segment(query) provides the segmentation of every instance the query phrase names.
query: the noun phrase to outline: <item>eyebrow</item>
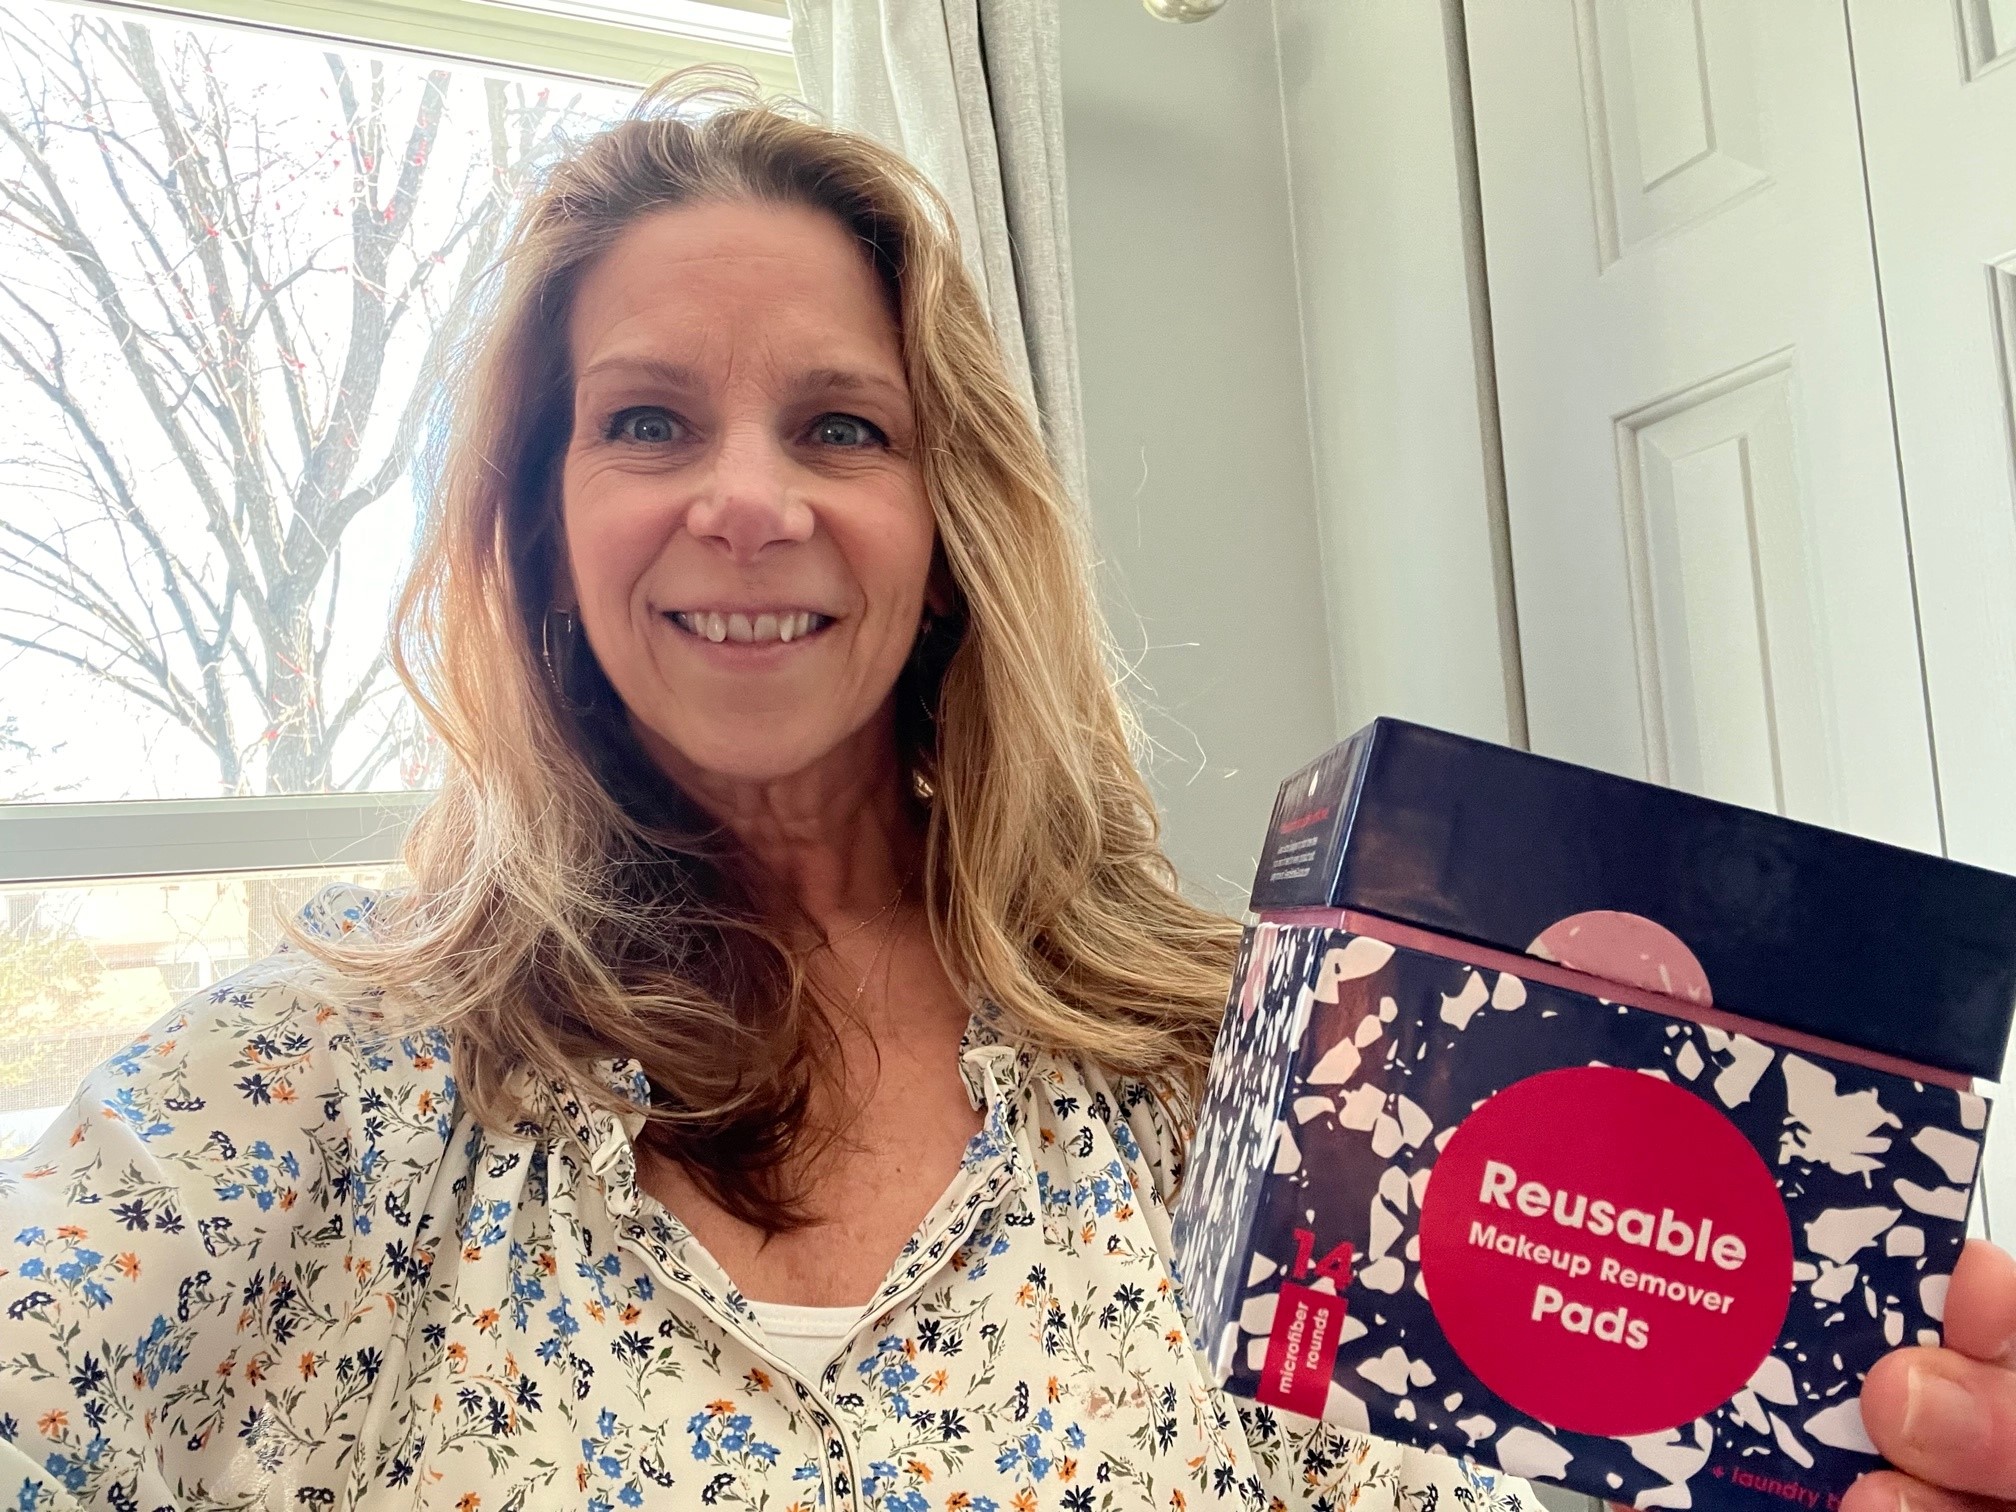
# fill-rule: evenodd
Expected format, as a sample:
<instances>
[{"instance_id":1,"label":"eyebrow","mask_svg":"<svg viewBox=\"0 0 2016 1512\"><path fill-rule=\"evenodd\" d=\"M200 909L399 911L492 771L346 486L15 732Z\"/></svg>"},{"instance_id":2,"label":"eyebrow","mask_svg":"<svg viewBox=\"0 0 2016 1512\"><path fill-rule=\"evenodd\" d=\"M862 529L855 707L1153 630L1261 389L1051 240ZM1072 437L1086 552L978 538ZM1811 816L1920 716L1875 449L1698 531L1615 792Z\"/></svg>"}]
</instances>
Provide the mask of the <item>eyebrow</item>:
<instances>
[{"instance_id":1,"label":"eyebrow","mask_svg":"<svg viewBox=\"0 0 2016 1512\"><path fill-rule=\"evenodd\" d=\"M602 377L643 377L673 388L704 388L704 381L697 368L652 357L618 355L599 360L583 370L576 382ZM908 397L905 386L879 373L832 367L808 369L793 380L791 387L797 392L879 393L901 402Z\"/></svg>"},{"instance_id":2,"label":"eyebrow","mask_svg":"<svg viewBox=\"0 0 2016 1512\"><path fill-rule=\"evenodd\" d=\"M834 368L814 368L801 375L794 386L802 391L881 392L893 398L904 398L906 392L903 386L879 374Z\"/></svg>"},{"instance_id":3,"label":"eyebrow","mask_svg":"<svg viewBox=\"0 0 2016 1512\"><path fill-rule=\"evenodd\" d=\"M697 387L700 383L698 371L689 366L649 357L616 356L602 359L590 365L578 375L577 382L603 376L626 377L641 377L654 379L670 387Z\"/></svg>"}]
</instances>

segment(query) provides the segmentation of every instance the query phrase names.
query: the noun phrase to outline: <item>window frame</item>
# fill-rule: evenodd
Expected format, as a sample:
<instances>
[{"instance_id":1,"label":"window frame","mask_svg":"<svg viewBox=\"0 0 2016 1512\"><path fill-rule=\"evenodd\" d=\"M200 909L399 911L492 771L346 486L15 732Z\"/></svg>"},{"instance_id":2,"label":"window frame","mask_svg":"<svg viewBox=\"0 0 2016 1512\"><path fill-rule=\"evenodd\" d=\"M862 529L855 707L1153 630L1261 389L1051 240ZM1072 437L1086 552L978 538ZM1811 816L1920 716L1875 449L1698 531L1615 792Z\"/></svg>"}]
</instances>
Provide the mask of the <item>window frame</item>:
<instances>
[{"instance_id":1,"label":"window frame","mask_svg":"<svg viewBox=\"0 0 2016 1512\"><path fill-rule=\"evenodd\" d=\"M311 794L53 804L21 803L0 805L0 885L70 884L158 876L373 866L396 864L407 827L435 795L430 789L392 792Z\"/></svg>"},{"instance_id":2,"label":"window frame","mask_svg":"<svg viewBox=\"0 0 2016 1512\"><path fill-rule=\"evenodd\" d=\"M795 95L800 85L794 56L717 40L522 7L507 0L66 0L86 7L184 23L213 23L377 48L474 65L498 66L603 83L645 85L679 68L702 64L725 64L747 70L766 91ZM785 15L784 0L706 0L716 7L772 17Z\"/></svg>"},{"instance_id":3,"label":"window frame","mask_svg":"<svg viewBox=\"0 0 2016 1512\"><path fill-rule=\"evenodd\" d=\"M68 803L0 802L0 887L85 883L141 877L380 866L397 862L408 825L435 795L429 790ZM722 63L746 70L767 93L798 94L796 56L709 38L521 7L503 0L77 0L89 9L183 24L211 24L286 34L460 63L638 87L685 66ZM786 15L784 0L707 0L711 5L772 18Z\"/></svg>"}]
</instances>

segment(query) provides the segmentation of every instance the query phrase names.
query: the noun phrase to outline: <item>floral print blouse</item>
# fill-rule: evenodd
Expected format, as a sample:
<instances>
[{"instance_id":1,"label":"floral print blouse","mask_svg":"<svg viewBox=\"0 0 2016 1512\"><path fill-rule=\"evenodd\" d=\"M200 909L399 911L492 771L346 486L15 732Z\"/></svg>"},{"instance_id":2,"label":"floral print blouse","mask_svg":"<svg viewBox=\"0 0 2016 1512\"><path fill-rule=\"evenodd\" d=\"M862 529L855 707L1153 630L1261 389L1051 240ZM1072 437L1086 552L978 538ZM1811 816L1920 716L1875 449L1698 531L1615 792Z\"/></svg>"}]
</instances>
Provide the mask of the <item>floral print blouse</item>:
<instances>
[{"instance_id":1,"label":"floral print blouse","mask_svg":"<svg viewBox=\"0 0 2016 1512\"><path fill-rule=\"evenodd\" d=\"M1145 1088L1025 1047L977 1014L962 1053L962 1075L985 1120L952 1187L915 1233L837 1356L815 1377L780 1360L734 1285L676 1219L637 1187L631 1137L640 1119L591 1109L557 1086L534 1095L533 1114L509 1130L479 1128L459 1104L448 1042L439 1034L388 1035L341 1006L301 954L282 952L189 1002L95 1072L36 1150L0 1170L0 1508L423 1508L478 1512L547 1507L1016 1512L1038 1509L1350 1508L1357 1512L1517 1512L1533 1506L1524 1484L1379 1440L1236 1403L1210 1386L1188 1344L1168 1263L1165 1207L1182 1152ZM311 929L349 930L368 917L369 895L331 888L307 909ZM648 1095L634 1064L596 1067L633 1106Z\"/></svg>"}]
</instances>

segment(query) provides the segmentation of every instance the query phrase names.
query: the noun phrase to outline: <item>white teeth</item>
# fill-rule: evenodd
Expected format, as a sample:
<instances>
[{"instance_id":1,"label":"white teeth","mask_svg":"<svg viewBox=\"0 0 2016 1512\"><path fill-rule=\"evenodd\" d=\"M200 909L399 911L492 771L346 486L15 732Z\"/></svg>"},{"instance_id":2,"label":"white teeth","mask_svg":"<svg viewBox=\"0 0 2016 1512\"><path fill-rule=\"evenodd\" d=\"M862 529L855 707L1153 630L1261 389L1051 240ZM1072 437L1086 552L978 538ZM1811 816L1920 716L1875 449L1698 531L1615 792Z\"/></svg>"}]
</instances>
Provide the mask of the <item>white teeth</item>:
<instances>
[{"instance_id":1,"label":"white teeth","mask_svg":"<svg viewBox=\"0 0 2016 1512\"><path fill-rule=\"evenodd\" d=\"M730 641L742 644L765 644L775 641L786 643L805 637L828 622L825 617L810 611L766 612L751 616L740 612L678 611L671 617L688 632L717 644Z\"/></svg>"}]
</instances>

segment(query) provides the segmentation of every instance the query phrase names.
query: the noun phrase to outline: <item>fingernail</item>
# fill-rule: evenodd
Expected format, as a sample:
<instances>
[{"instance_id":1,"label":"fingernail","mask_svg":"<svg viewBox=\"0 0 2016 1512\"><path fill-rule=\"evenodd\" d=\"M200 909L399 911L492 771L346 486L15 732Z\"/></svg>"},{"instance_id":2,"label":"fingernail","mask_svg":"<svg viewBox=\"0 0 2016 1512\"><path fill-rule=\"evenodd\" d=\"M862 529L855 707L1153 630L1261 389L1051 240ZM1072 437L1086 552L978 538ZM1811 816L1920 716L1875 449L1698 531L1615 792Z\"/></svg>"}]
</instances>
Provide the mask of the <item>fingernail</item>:
<instances>
[{"instance_id":1,"label":"fingernail","mask_svg":"<svg viewBox=\"0 0 2016 1512\"><path fill-rule=\"evenodd\" d=\"M1922 1366L1912 1369L1908 1374L1903 1433L1908 1440L1927 1451L1977 1453L1985 1447L1988 1425L1987 1416L1970 1392L1937 1371Z\"/></svg>"}]
</instances>

